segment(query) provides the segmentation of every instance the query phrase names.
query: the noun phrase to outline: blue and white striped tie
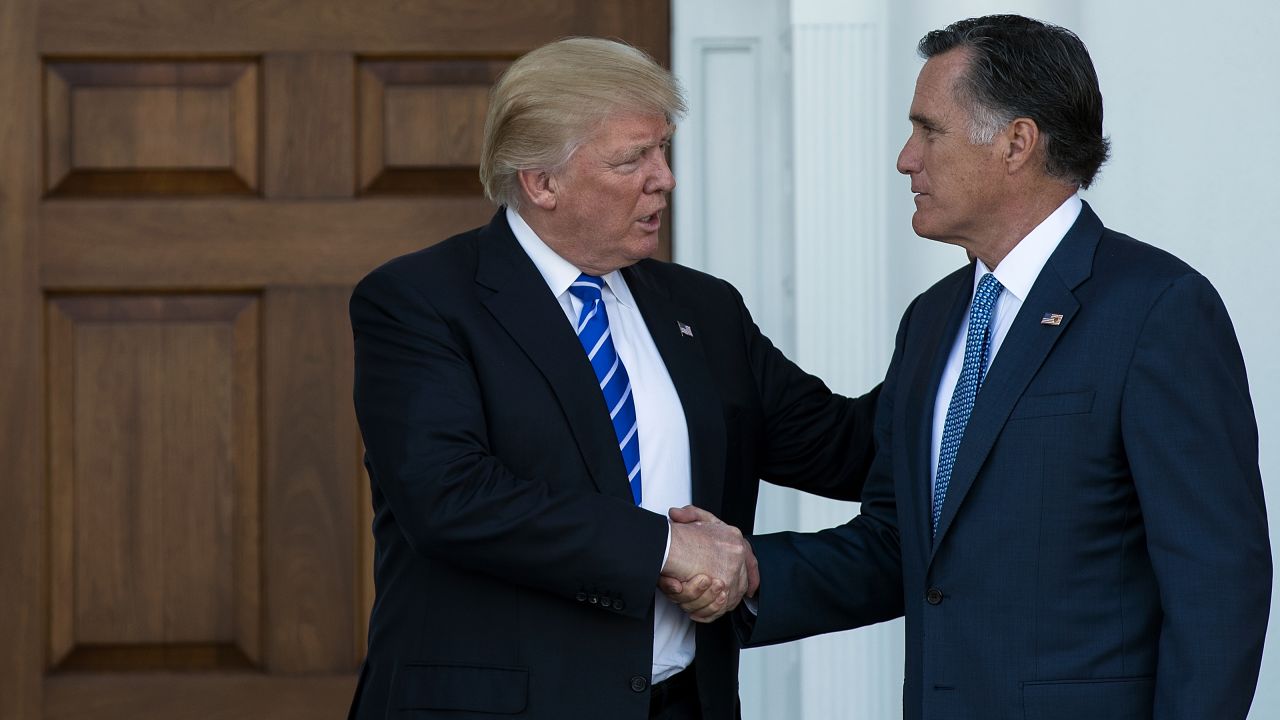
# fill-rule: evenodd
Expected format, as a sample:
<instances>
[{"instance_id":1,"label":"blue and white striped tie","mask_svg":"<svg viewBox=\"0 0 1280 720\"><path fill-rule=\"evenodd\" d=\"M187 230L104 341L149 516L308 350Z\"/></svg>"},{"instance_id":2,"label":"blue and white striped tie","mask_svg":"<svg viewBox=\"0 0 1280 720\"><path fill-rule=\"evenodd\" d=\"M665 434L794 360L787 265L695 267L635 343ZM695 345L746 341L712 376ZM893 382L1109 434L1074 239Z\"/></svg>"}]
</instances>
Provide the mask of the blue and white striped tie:
<instances>
[{"instance_id":1,"label":"blue and white striped tie","mask_svg":"<svg viewBox=\"0 0 1280 720\"><path fill-rule=\"evenodd\" d=\"M630 380L613 342L602 297L603 279L582 273L568 290L584 303L575 328L595 373L611 418L635 503L639 505L642 498L638 428L637 418Z\"/></svg>"}]
</instances>

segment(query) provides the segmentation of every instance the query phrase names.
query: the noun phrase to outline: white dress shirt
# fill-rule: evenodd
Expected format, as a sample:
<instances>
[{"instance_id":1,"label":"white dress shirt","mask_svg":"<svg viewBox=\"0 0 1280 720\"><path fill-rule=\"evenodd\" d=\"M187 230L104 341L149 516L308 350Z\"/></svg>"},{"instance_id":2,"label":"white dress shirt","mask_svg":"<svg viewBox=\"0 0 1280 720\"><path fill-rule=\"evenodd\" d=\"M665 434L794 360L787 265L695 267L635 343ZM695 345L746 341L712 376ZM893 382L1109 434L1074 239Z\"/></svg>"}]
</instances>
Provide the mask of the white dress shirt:
<instances>
[{"instance_id":1,"label":"white dress shirt","mask_svg":"<svg viewBox=\"0 0 1280 720\"><path fill-rule=\"evenodd\" d=\"M682 404L643 318L620 272L615 271L603 276L605 285L602 295L613 342L630 379L638 424L642 486L641 507L666 517L667 508L691 504L691 461L687 426ZM681 609L657 590L655 577L655 615L651 682L658 683L691 665L695 650L693 625ZM522 248L534 263L564 311L567 321L574 329L583 303L567 290L582 272L547 246L516 212L508 208L505 216Z\"/></svg>"},{"instance_id":2,"label":"white dress shirt","mask_svg":"<svg viewBox=\"0 0 1280 720\"><path fill-rule=\"evenodd\" d=\"M1013 321L1045 264L1078 217L1082 209L1082 202L1078 195L1072 195L1013 248L994 270L990 270L981 259L977 260L973 281L973 293L984 274L992 271L1003 287L992 312L990 346L987 359L987 369L991 366ZM968 328L968 312L966 312L940 380L934 408L931 453L931 490L936 481L940 449L947 411L962 369L966 336Z\"/></svg>"}]
</instances>

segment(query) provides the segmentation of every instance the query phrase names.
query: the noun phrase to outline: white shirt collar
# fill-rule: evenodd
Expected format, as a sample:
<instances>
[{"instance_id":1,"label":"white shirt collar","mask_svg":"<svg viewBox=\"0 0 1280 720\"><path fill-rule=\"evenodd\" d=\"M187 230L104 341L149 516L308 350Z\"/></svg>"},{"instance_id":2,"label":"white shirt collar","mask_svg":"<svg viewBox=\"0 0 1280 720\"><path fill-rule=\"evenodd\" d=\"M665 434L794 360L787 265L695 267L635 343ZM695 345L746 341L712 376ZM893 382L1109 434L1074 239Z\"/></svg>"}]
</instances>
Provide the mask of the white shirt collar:
<instances>
[{"instance_id":1,"label":"white shirt collar","mask_svg":"<svg viewBox=\"0 0 1280 720\"><path fill-rule=\"evenodd\" d=\"M1025 300L1044 265L1075 222L1082 210L1083 204L1077 193L1073 194L1014 247L994 271L990 270L981 259L977 259L974 279L975 289L982 276L991 271L1007 292L1015 296L1020 302Z\"/></svg>"},{"instance_id":2,"label":"white shirt collar","mask_svg":"<svg viewBox=\"0 0 1280 720\"><path fill-rule=\"evenodd\" d=\"M578 277L583 272L550 248L523 219L517 212L509 207L506 210L506 218L516 239L535 265L555 297L560 298ZM606 285L620 303L629 307L634 307L634 302L631 294L619 271L613 271L603 276Z\"/></svg>"}]
</instances>

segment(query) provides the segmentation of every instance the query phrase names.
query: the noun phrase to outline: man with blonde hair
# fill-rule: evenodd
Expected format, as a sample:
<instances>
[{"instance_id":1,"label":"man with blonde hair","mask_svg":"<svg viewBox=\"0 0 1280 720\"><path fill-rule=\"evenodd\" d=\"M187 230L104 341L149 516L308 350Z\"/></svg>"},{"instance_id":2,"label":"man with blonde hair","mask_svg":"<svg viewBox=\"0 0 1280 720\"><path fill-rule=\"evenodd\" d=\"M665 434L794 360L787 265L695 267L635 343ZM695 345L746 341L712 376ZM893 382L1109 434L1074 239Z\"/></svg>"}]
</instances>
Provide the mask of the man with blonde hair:
<instances>
[{"instance_id":1,"label":"man with blonde hair","mask_svg":"<svg viewBox=\"0 0 1280 720\"><path fill-rule=\"evenodd\" d=\"M356 353L355 399L373 492L377 597L370 623L368 651L350 717L370 720L405 711L417 717L463 718L728 720L737 717L737 652L727 622L715 620L754 587L754 560L737 527L750 531L760 478L833 497L857 499L870 459L875 392L856 400L839 397L788 361L757 329L737 292L726 281L652 258L673 178L665 150L685 103L672 76L640 51L616 42L578 37L546 45L517 60L492 90L480 168L486 194L501 207L488 225L387 263L360 282L350 302ZM661 573L686 582L702 594L683 611L656 592ZM669 524L667 509L694 502L726 522Z\"/></svg>"}]
</instances>

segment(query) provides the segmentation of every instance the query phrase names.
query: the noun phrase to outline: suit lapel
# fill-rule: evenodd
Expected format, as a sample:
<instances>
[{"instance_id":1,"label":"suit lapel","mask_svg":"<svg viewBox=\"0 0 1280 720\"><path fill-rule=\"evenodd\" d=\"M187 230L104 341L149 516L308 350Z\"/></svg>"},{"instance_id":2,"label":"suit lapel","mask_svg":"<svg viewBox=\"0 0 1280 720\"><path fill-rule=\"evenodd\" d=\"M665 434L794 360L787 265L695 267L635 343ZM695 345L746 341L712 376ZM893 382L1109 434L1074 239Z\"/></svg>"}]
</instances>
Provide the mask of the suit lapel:
<instances>
[{"instance_id":1,"label":"suit lapel","mask_svg":"<svg viewBox=\"0 0 1280 720\"><path fill-rule=\"evenodd\" d=\"M934 544L934 552L940 546L1011 412L1061 336L1081 308L1073 291L1089 276L1102 224L1086 203L1080 215L1042 270L1012 324L991 366L975 401L975 405L958 451ZM1062 314L1060 324L1048 325L1040 322L1045 313Z\"/></svg>"},{"instance_id":2,"label":"suit lapel","mask_svg":"<svg viewBox=\"0 0 1280 720\"><path fill-rule=\"evenodd\" d=\"M973 264L954 275L936 302L928 305L922 303L913 314L912 323L922 323L913 333L924 339L925 345L919 353L911 353L916 362L909 365L904 376L908 383L906 410L906 436L910 445L907 452L908 472L904 480L917 531L923 534L920 547L929 548L931 541L932 472L931 468L933 417L940 380L953 344L968 307L972 293Z\"/></svg>"},{"instance_id":3,"label":"suit lapel","mask_svg":"<svg viewBox=\"0 0 1280 720\"><path fill-rule=\"evenodd\" d=\"M726 434L722 412L722 403L714 390L715 386L697 328L697 316L686 306L674 301L667 288L662 286L645 267L647 263L643 262L624 269L623 274L680 399L686 419L690 448L692 495L694 504L715 514L720 514L723 496ZM691 330L688 334L681 331L682 324Z\"/></svg>"},{"instance_id":4,"label":"suit lapel","mask_svg":"<svg viewBox=\"0 0 1280 720\"><path fill-rule=\"evenodd\" d=\"M480 293L485 306L547 380L563 410L589 472L600 493L631 501L632 497L617 440L595 377L581 345L563 311L534 264L519 245L505 220L505 209L500 211L482 232L479 238L476 281L484 289ZM520 402L519 397L511 397L510 402Z\"/></svg>"}]
</instances>

